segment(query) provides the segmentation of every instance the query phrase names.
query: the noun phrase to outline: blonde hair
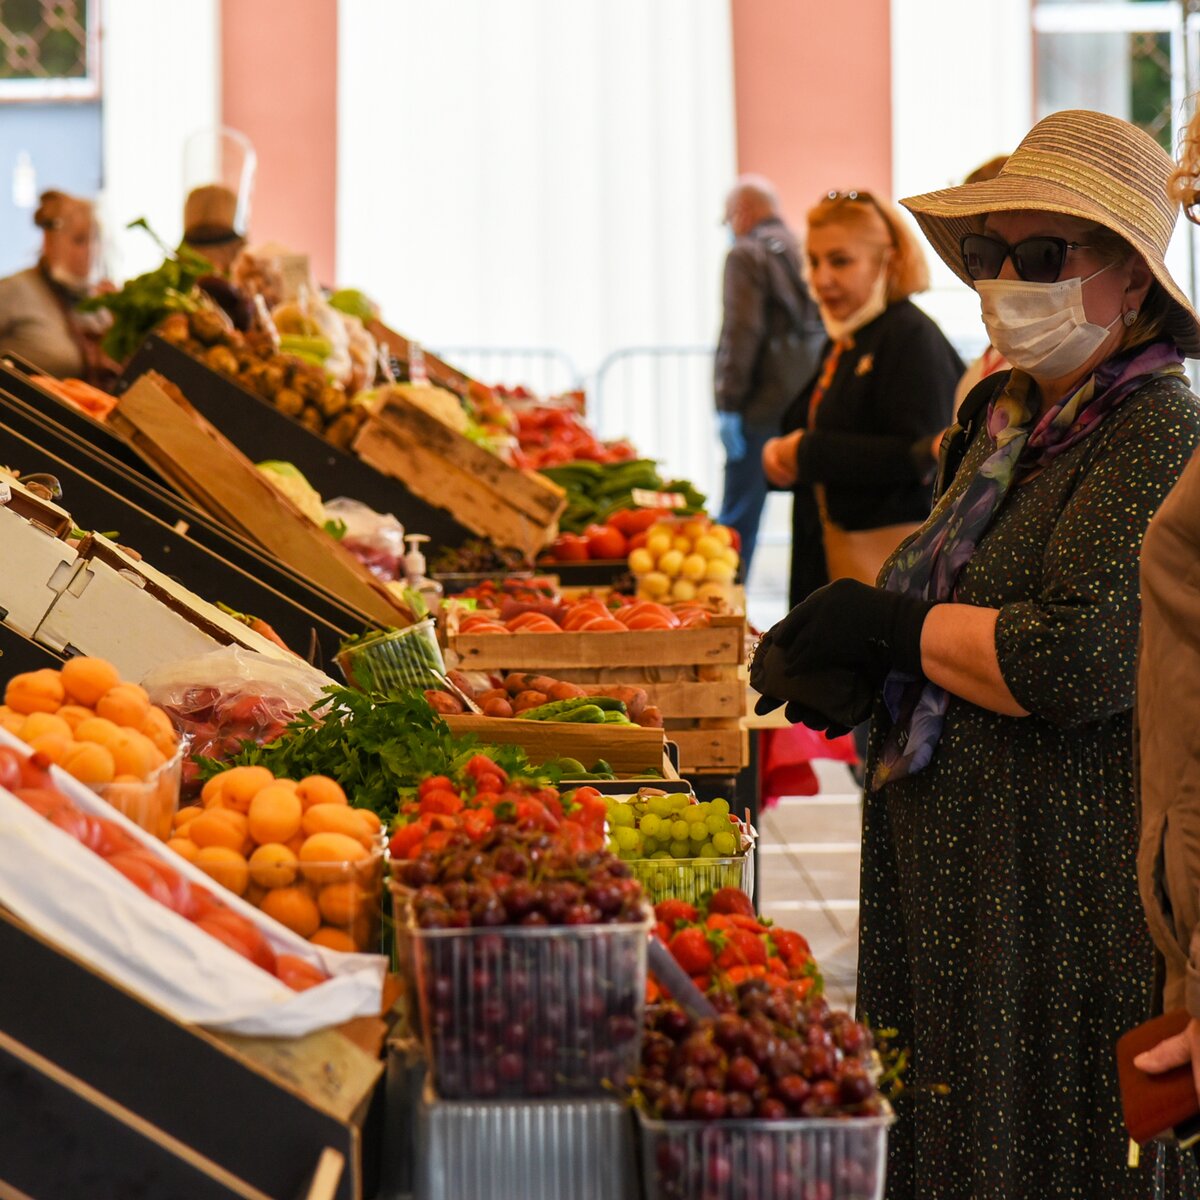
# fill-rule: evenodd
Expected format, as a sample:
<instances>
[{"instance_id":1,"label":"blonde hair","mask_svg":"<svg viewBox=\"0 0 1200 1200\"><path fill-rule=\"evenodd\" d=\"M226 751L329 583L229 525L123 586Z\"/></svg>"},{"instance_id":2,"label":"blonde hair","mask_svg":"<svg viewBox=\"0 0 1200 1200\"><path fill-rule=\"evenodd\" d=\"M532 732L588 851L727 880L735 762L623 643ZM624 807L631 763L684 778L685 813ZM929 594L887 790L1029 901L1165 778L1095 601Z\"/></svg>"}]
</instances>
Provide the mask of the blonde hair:
<instances>
[{"instance_id":1,"label":"blonde hair","mask_svg":"<svg viewBox=\"0 0 1200 1200\"><path fill-rule=\"evenodd\" d=\"M880 199L867 191L832 193L821 200L807 214L808 230L836 225L843 227L867 244L892 251L888 267L887 301L893 303L926 290L930 284L928 266L921 247L914 234L891 203Z\"/></svg>"},{"instance_id":2,"label":"blonde hair","mask_svg":"<svg viewBox=\"0 0 1200 1200\"><path fill-rule=\"evenodd\" d=\"M77 213L85 217L89 223L94 219L92 202L52 188L43 193L39 198L39 204L34 215L34 222L37 227L47 232L61 228L69 215Z\"/></svg>"}]
</instances>

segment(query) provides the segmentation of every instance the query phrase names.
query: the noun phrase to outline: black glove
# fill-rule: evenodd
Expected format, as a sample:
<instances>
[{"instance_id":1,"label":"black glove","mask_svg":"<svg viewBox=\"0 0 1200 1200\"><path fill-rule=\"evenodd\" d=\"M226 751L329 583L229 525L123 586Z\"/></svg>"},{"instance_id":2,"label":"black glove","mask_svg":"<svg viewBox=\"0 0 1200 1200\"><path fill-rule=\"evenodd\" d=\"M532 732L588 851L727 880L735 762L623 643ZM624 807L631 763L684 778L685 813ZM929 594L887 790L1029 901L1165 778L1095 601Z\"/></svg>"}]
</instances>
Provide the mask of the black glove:
<instances>
[{"instance_id":1,"label":"black glove","mask_svg":"<svg viewBox=\"0 0 1200 1200\"><path fill-rule=\"evenodd\" d=\"M871 681L875 691L892 668L917 676L922 674L920 643L924 620L936 602L903 595L843 578L816 590L767 633L773 647L784 655L789 672L798 675L826 668L839 668L860 672Z\"/></svg>"},{"instance_id":2,"label":"black glove","mask_svg":"<svg viewBox=\"0 0 1200 1200\"><path fill-rule=\"evenodd\" d=\"M797 674L789 672L783 653L769 641L769 635L760 644L751 667L751 686L761 693L755 707L756 714L764 715L786 703L785 715L790 723L801 723L834 737L846 733L869 716L876 690L860 673L838 668L829 668Z\"/></svg>"}]
</instances>

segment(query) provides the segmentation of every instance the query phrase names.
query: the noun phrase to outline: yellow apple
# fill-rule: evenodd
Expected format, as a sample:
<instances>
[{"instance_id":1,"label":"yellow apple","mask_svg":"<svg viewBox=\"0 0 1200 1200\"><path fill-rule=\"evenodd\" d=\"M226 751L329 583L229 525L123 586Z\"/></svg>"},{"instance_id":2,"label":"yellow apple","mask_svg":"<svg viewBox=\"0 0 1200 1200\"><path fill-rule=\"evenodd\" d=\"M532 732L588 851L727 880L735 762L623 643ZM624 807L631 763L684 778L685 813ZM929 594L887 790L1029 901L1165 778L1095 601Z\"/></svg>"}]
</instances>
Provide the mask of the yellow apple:
<instances>
[{"instance_id":1,"label":"yellow apple","mask_svg":"<svg viewBox=\"0 0 1200 1200\"><path fill-rule=\"evenodd\" d=\"M735 573L735 568L721 558L715 558L709 561L705 575L705 581L727 584L733 581Z\"/></svg>"},{"instance_id":2,"label":"yellow apple","mask_svg":"<svg viewBox=\"0 0 1200 1200\"><path fill-rule=\"evenodd\" d=\"M659 533L647 538L645 548L654 560L658 559L672 548L672 537L666 533Z\"/></svg>"},{"instance_id":3,"label":"yellow apple","mask_svg":"<svg viewBox=\"0 0 1200 1200\"><path fill-rule=\"evenodd\" d=\"M663 554L657 561L657 570L672 578L678 575L685 556L677 549L672 549Z\"/></svg>"},{"instance_id":4,"label":"yellow apple","mask_svg":"<svg viewBox=\"0 0 1200 1200\"><path fill-rule=\"evenodd\" d=\"M637 576L643 576L654 569L655 559L646 547L639 547L630 553L628 559L629 569Z\"/></svg>"},{"instance_id":5,"label":"yellow apple","mask_svg":"<svg viewBox=\"0 0 1200 1200\"><path fill-rule=\"evenodd\" d=\"M696 595L696 585L684 577L675 581L672 587L671 592L672 599L678 601L690 601L694 599Z\"/></svg>"},{"instance_id":6,"label":"yellow apple","mask_svg":"<svg viewBox=\"0 0 1200 1200\"><path fill-rule=\"evenodd\" d=\"M691 539L685 536L677 536L673 538L672 545L673 549L684 555L689 554L693 548L693 544Z\"/></svg>"},{"instance_id":7,"label":"yellow apple","mask_svg":"<svg viewBox=\"0 0 1200 1200\"><path fill-rule=\"evenodd\" d=\"M710 535L706 535L696 540L694 547L695 551L707 560L712 560L720 557L723 546L716 538Z\"/></svg>"},{"instance_id":8,"label":"yellow apple","mask_svg":"<svg viewBox=\"0 0 1200 1200\"><path fill-rule=\"evenodd\" d=\"M731 546L733 542L731 531L727 526L714 524L709 532L725 546Z\"/></svg>"},{"instance_id":9,"label":"yellow apple","mask_svg":"<svg viewBox=\"0 0 1200 1200\"><path fill-rule=\"evenodd\" d=\"M640 579L640 589L645 591L650 597L656 599L666 595L671 587L671 581L668 576L659 571L651 571Z\"/></svg>"},{"instance_id":10,"label":"yellow apple","mask_svg":"<svg viewBox=\"0 0 1200 1200\"><path fill-rule=\"evenodd\" d=\"M702 579L707 568L707 561L702 554L692 553L683 560L679 573L683 578L694 582Z\"/></svg>"}]
</instances>

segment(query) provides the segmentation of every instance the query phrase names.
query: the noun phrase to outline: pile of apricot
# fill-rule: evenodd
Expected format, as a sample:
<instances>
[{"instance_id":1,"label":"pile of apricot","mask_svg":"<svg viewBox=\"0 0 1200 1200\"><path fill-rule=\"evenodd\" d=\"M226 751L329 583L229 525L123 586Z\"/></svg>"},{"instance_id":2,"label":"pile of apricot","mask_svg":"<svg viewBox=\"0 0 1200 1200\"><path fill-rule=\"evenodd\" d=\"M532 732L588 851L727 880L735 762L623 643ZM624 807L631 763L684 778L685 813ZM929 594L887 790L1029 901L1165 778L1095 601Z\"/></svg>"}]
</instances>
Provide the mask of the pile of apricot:
<instances>
[{"instance_id":1,"label":"pile of apricot","mask_svg":"<svg viewBox=\"0 0 1200 1200\"><path fill-rule=\"evenodd\" d=\"M0 711L0 724L81 782L95 789L104 799L147 830L165 839L178 801L179 778L177 756L179 739L166 712L150 703L147 693L137 684L122 681L116 667L102 659L82 656L69 659L60 670L44 669L15 676L7 683ZM174 770L163 770L173 761Z\"/></svg>"},{"instance_id":2,"label":"pile of apricot","mask_svg":"<svg viewBox=\"0 0 1200 1200\"><path fill-rule=\"evenodd\" d=\"M313 775L298 782L277 778L263 766L238 766L213 777L203 787L200 803L178 811L168 846L220 883L296 933L317 945L340 951L373 951L377 948L382 884L381 820L372 811L351 807L341 786L331 778Z\"/></svg>"}]
</instances>

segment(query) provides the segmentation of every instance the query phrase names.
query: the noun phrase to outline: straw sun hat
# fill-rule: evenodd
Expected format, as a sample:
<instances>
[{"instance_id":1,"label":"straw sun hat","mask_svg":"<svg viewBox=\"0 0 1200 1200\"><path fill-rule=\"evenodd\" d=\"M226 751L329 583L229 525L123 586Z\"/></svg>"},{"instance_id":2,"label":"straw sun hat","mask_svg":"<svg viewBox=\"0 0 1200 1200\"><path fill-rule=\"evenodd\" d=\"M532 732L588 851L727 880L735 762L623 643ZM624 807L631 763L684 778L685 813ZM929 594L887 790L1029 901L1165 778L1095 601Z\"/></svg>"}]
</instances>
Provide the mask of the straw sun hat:
<instances>
[{"instance_id":1,"label":"straw sun hat","mask_svg":"<svg viewBox=\"0 0 1200 1200\"><path fill-rule=\"evenodd\" d=\"M1148 134L1123 120L1095 112L1076 110L1053 113L1032 128L994 179L932 192L902 200L939 256L962 280L972 285L961 258L960 239L968 233L979 232L981 215L1003 211L1035 211L1061 214L1100 224L1126 240L1143 258L1172 301L1166 330L1184 354L1200 357L1200 320L1186 295L1169 274L1164 259L1178 210L1167 194L1167 182L1176 164Z\"/></svg>"}]
</instances>

